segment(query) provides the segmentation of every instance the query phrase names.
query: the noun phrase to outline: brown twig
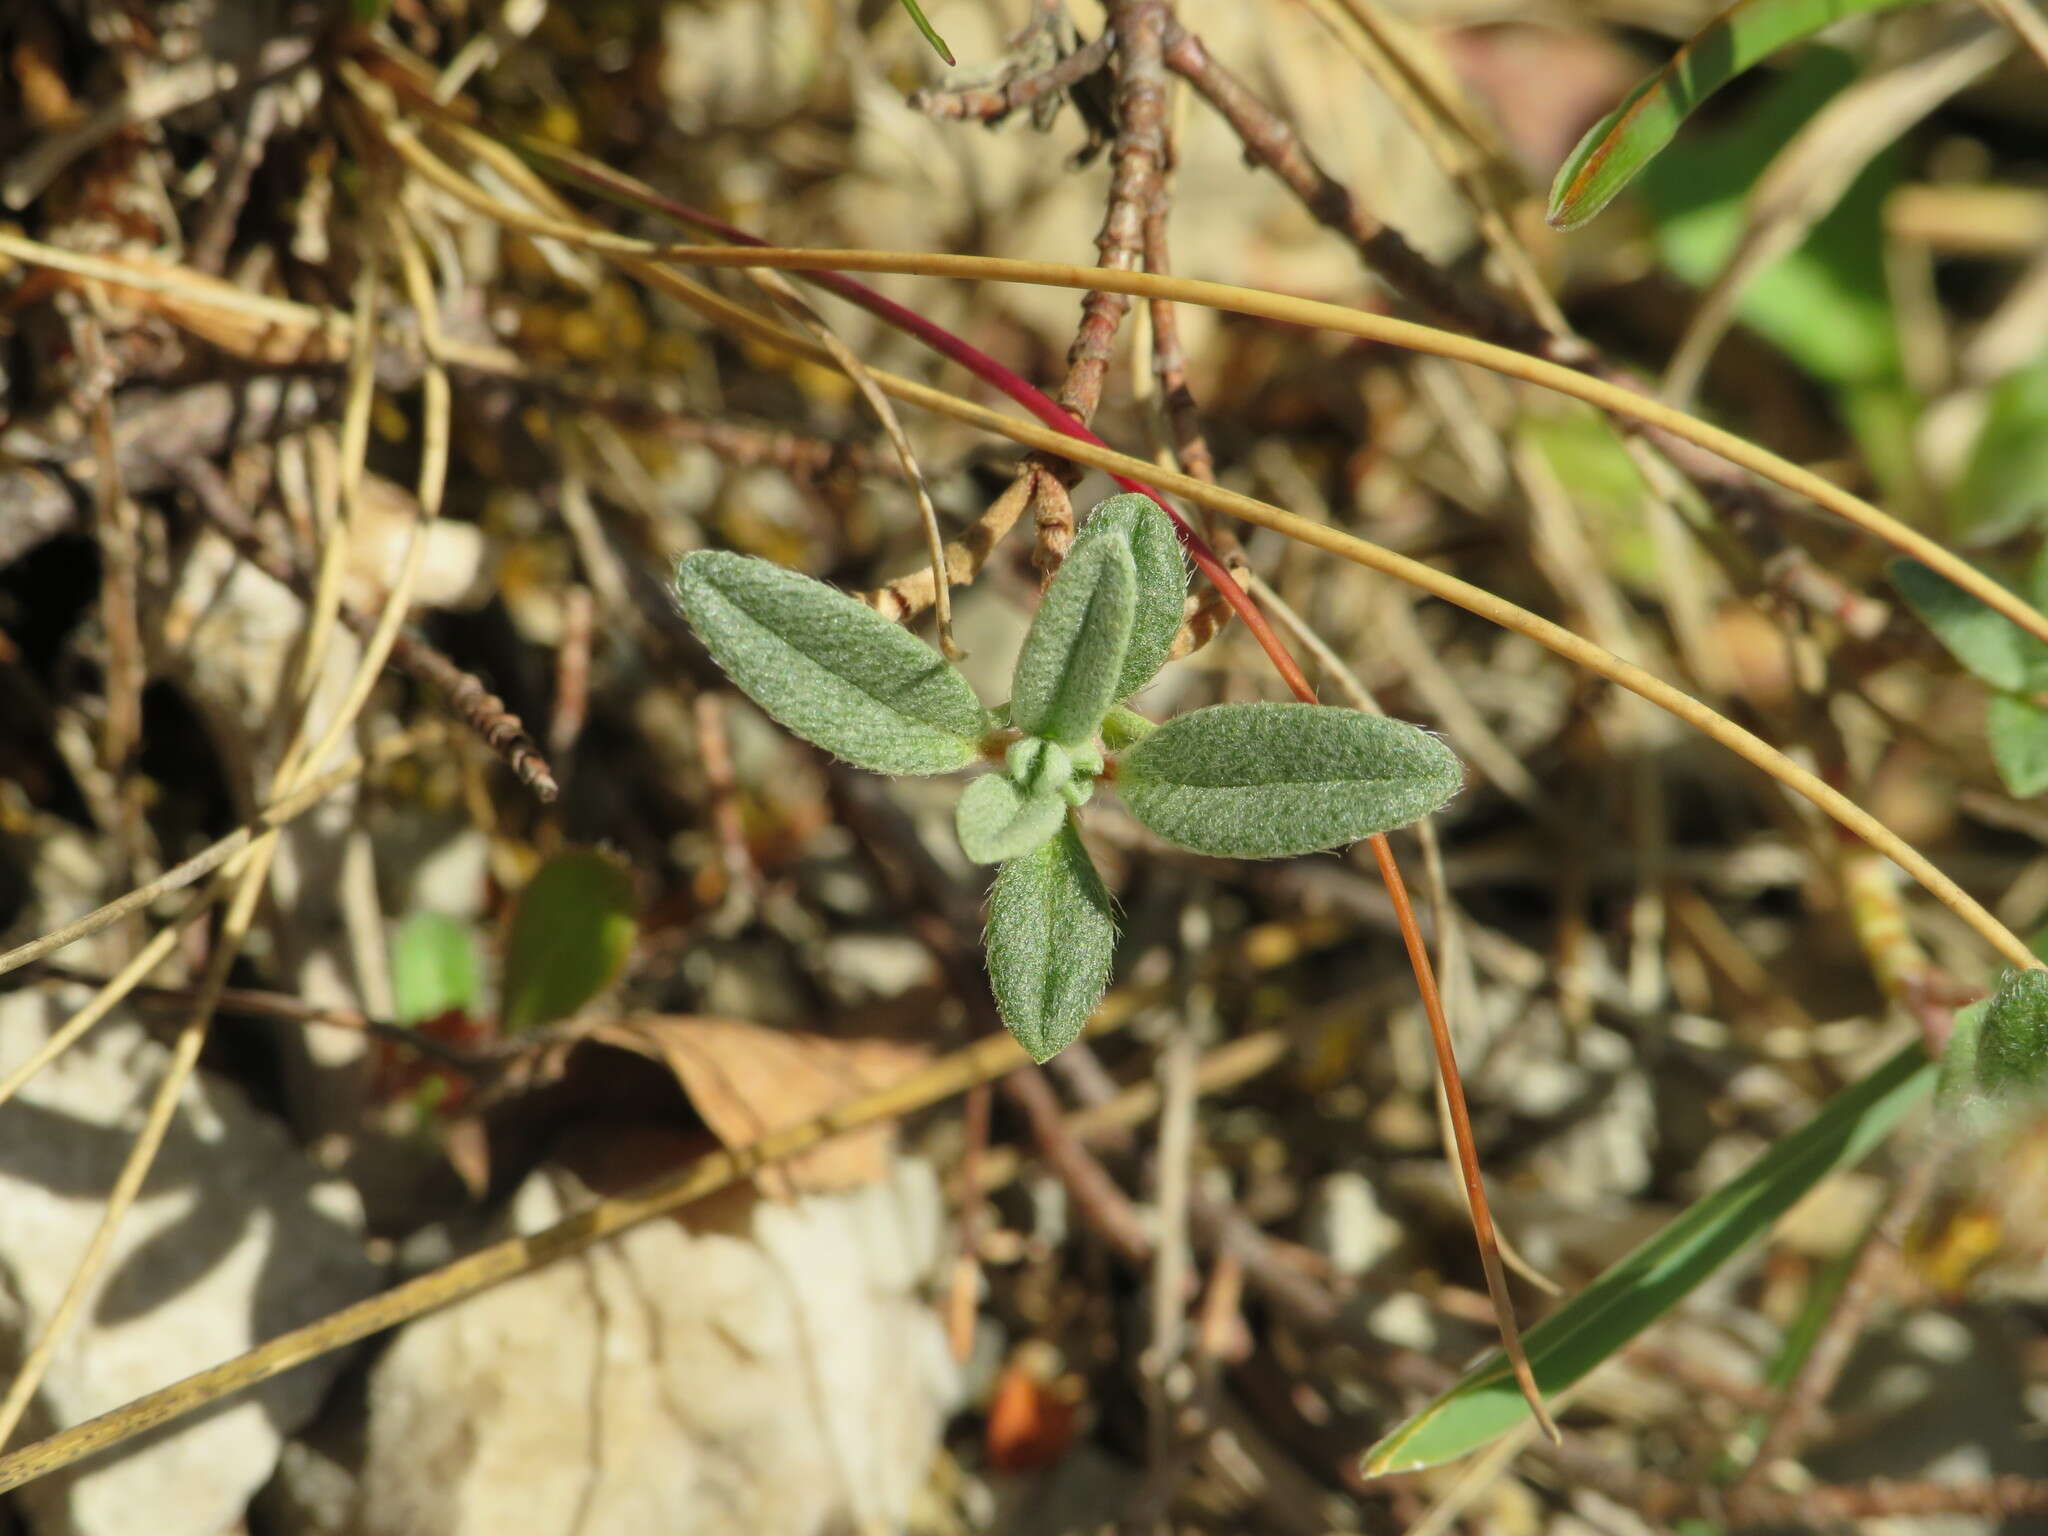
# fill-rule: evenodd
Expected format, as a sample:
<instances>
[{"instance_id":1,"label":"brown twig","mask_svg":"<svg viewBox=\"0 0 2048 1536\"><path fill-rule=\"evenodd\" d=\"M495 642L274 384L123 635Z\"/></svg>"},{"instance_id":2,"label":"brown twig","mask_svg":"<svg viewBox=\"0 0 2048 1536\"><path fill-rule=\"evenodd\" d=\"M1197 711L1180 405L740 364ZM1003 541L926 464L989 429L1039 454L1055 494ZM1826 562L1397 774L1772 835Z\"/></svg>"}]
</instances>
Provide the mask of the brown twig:
<instances>
[{"instance_id":1,"label":"brown twig","mask_svg":"<svg viewBox=\"0 0 2048 1536\"><path fill-rule=\"evenodd\" d=\"M447 708L468 727L543 801L552 801L560 792L551 768L517 716L474 675L462 669L429 642L408 631L400 630L391 645L390 662L439 696ZM194 458L176 465L173 473L192 495L194 501L233 543L242 556L305 600L310 600L311 586L293 563L262 540L216 466L205 458ZM376 619L344 604L340 616L353 632L366 639L375 628Z\"/></svg>"},{"instance_id":2,"label":"brown twig","mask_svg":"<svg viewBox=\"0 0 2048 1536\"><path fill-rule=\"evenodd\" d=\"M1253 160L1272 169L1317 220L1349 240L1368 265L1405 297L1450 325L1473 335L1572 366L1586 362L1585 349L1552 334L1490 292L1462 282L1415 250L1399 231L1379 220L1317 162L1293 127L1207 51L1200 39L1169 18L1165 35L1165 61L1229 122Z\"/></svg>"},{"instance_id":3,"label":"brown twig","mask_svg":"<svg viewBox=\"0 0 2048 1536\"><path fill-rule=\"evenodd\" d=\"M1106 65L1117 41L1115 30L1107 28L1097 37L1043 69L1013 68L994 84L953 89L925 89L912 94L910 106L934 119L944 121L979 121L993 125L1018 110L1068 90Z\"/></svg>"}]
</instances>

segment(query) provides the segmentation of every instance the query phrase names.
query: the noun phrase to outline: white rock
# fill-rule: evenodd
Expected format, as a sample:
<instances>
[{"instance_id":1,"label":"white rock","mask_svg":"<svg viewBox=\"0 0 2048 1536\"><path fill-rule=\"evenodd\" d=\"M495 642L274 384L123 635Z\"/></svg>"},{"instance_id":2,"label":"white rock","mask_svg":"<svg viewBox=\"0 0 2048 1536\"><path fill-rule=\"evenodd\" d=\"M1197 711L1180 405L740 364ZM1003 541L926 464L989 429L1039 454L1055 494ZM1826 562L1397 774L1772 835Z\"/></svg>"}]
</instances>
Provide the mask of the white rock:
<instances>
[{"instance_id":1,"label":"white rock","mask_svg":"<svg viewBox=\"0 0 2048 1536\"><path fill-rule=\"evenodd\" d=\"M118 1230L101 1291L85 1307L41 1388L28 1430L37 1433L106 1411L360 1298L377 1286L377 1272L360 1251L361 1206L347 1185L320 1178L279 1126L229 1086L202 1077L192 1080L144 1192ZM0 1354L17 1361L41 1334L91 1237L169 1052L135 1025L116 1019L104 1022L28 1084L0 1117ZM233 1530L253 1492L269 1477L285 1437L311 1417L344 1356L331 1356L88 1469L32 1482L15 1497L36 1536L160 1536ZM0 996L0 1070L20 1062L65 1015L40 991Z\"/></svg>"},{"instance_id":2,"label":"white rock","mask_svg":"<svg viewBox=\"0 0 2048 1536\"><path fill-rule=\"evenodd\" d=\"M939 1322L919 1292L936 1265L941 1203L929 1168L906 1160L886 1184L779 1205L748 1201L729 1230L694 1230L659 1220L406 1327L372 1373L359 1536L445 1536L729 1530L776 1536L901 1527L958 1387ZM514 1226L534 1231L560 1214L554 1174L531 1179L515 1201Z\"/></svg>"},{"instance_id":3,"label":"white rock","mask_svg":"<svg viewBox=\"0 0 2048 1536\"><path fill-rule=\"evenodd\" d=\"M1338 1171L1321 1180L1313 1189L1304 1218L1304 1237L1308 1244L1326 1257L1340 1275L1355 1278L1375 1268L1399 1248L1404 1234L1403 1223L1386 1211L1369 1179L1354 1171Z\"/></svg>"}]
</instances>

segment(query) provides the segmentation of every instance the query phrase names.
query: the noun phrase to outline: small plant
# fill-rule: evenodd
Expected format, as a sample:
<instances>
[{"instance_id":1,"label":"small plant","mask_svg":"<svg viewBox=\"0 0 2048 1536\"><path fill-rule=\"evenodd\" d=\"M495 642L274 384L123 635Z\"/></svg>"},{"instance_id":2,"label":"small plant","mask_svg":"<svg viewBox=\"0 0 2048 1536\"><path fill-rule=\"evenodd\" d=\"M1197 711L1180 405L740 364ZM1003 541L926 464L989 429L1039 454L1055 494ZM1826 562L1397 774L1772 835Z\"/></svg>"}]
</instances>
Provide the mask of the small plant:
<instances>
[{"instance_id":1,"label":"small plant","mask_svg":"<svg viewBox=\"0 0 2048 1536\"><path fill-rule=\"evenodd\" d=\"M1163 666L1183 618L1187 571L1172 525L1150 497L1126 493L1098 504L1051 583L1016 659L1010 703L991 713L960 674L923 643L847 594L761 559L722 552L695 552L678 563L677 598L690 625L734 683L787 729L856 766L880 773L934 775L989 762L1001 767L968 783L955 816L960 846L972 861L997 865L985 937L992 991L1005 1024L1035 1060L1046 1060L1077 1037L1109 981L1116 935L1113 903L1076 831L1076 814L1107 781L1141 822L1169 843L1223 857L1279 857L1330 849L1405 824L1442 807L1462 785L1461 764L1444 744L1416 726L1357 711L1295 703L1221 704L1156 724L1124 706Z\"/></svg>"}]
</instances>

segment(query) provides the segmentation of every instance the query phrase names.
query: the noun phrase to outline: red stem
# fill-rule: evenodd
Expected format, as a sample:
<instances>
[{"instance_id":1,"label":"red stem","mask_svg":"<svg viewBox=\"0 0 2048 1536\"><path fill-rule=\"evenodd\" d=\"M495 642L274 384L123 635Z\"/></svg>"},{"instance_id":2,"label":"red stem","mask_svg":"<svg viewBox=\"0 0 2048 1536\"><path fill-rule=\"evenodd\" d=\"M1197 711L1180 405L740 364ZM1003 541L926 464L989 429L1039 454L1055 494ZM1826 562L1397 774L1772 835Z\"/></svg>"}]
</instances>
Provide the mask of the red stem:
<instances>
[{"instance_id":1,"label":"red stem","mask_svg":"<svg viewBox=\"0 0 2048 1536\"><path fill-rule=\"evenodd\" d=\"M1029 381L962 338L842 272L823 270L799 274L911 335L1064 434L1106 449L1111 445ZM1312 686L1257 605L1232 576L1218 555L1157 491L1142 483L1111 471L1111 476L1124 490L1149 496L1166 512L1195 566L1217 589L1262 648L1299 701L1317 703ZM533 145L528 153L544 158L593 189L656 209L669 217L737 245L766 246L769 241L638 184L629 184L580 156L549 146Z\"/></svg>"}]
</instances>

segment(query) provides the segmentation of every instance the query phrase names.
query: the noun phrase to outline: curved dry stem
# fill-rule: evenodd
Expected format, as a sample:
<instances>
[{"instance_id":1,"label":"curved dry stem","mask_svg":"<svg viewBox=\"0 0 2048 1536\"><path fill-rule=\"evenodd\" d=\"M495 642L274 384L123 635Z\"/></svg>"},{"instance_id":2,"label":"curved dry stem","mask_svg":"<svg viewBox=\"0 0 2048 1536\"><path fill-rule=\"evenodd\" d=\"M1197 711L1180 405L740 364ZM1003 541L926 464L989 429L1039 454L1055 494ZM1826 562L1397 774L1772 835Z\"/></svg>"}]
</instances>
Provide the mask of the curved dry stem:
<instances>
[{"instance_id":1,"label":"curved dry stem","mask_svg":"<svg viewBox=\"0 0 2048 1536\"><path fill-rule=\"evenodd\" d=\"M644 261L719 267L770 266L784 271L830 270L1007 281L1186 303L1340 333L1463 362L1570 396L1688 442L1798 494L1927 566L2047 644L2048 618L1965 561L1853 493L1749 441L1647 396L1568 367L1453 332L1320 301L1178 276L945 253L903 253L856 249L714 246L650 242L595 231L570 221L521 213L487 198L483 212L512 214L510 221L529 233ZM475 188L425 172L452 194L480 207ZM391 143L413 164L409 130L387 125Z\"/></svg>"},{"instance_id":2,"label":"curved dry stem","mask_svg":"<svg viewBox=\"0 0 2048 1536\"><path fill-rule=\"evenodd\" d=\"M1174 493L1193 503L1263 526L1418 587L1527 638L1662 708L1781 782L1898 864L2012 964L2030 969L2044 964L1980 903L1876 818L1761 738L1646 670L1484 589L1378 545L1247 496L1003 413L881 370L869 372L890 395L1036 448ZM944 271L946 275L995 276L1073 287L1118 286L1136 294L1211 304L1303 324L1320 325L1477 364L1552 387L1667 429L1761 473L1776 465L1784 474L1770 476L1796 490L1810 484L1836 503L1854 504L1885 524L1899 526L1877 509L1761 449L1649 399L1559 366L1441 331L1337 306L1215 284L1064 265L939 256L913 259L882 253L684 247L730 267L765 254L792 270L832 267L842 255L869 270ZM786 331L643 254L619 253L622 263L705 315L759 340L822 363L830 360L816 344ZM536 233L587 234L580 226L510 208L455 175L399 125L387 125L388 143L430 180L485 213ZM2048 621L2006 590L1903 527L1909 550L1928 549L1947 568L1959 567L1998 596L2001 613L2017 607L2033 632L2048 636ZM607 237L592 248L615 249L617 237ZM642 252L670 249L626 240Z\"/></svg>"},{"instance_id":3,"label":"curved dry stem","mask_svg":"<svg viewBox=\"0 0 2048 1536\"><path fill-rule=\"evenodd\" d=\"M1198 504L1267 528L1405 582L1523 636L1656 705L1776 779L1903 868L2013 965L2030 968L2044 965L2005 925L1921 854L1861 807L1761 738L1676 687L1599 646L1484 589L1338 529L1316 523L1261 501L1111 450L1105 450L907 381L878 376L899 397L998 433L1027 446L1045 448L1100 469L1150 477L1151 484Z\"/></svg>"},{"instance_id":4,"label":"curved dry stem","mask_svg":"<svg viewBox=\"0 0 2048 1536\"><path fill-rule=\"evenodd\" d=\"M504 1240L265 1343L243 1354L0 1459L0 1493L10 1490L259 1384L299 1365L587 1248L606 1237L727 1188L755 1172L844 1133L900 1117L1027 1065L1025 1054L1006 1032L984 1038L892 1085L849 1101L812 1120L768 1133L745 1148L710 1153L615 1198L605 1199L538 1233ZM1121 1027L1132 1015L1104 1009L1091 1027L1097 1036Z\"/></svg>"},{"instance_id":5,"label":"curved dry stem","mask_svg":"<svg viewBox=\"0 0 2048 1536\"><path fill-rule=\"evenodd\" d=\"M383 740L362 757L352 758L268 805L249 822L151 880L78 919L0 955L0 975L30 964L96 933L223 866L245 850L260 834L281 827L372 767L398 760L414 751L443 739L446 731L437 723ZM0 1104L11 1095L11 1088L0 1084Z\"/></svg>"}]
</instances>

